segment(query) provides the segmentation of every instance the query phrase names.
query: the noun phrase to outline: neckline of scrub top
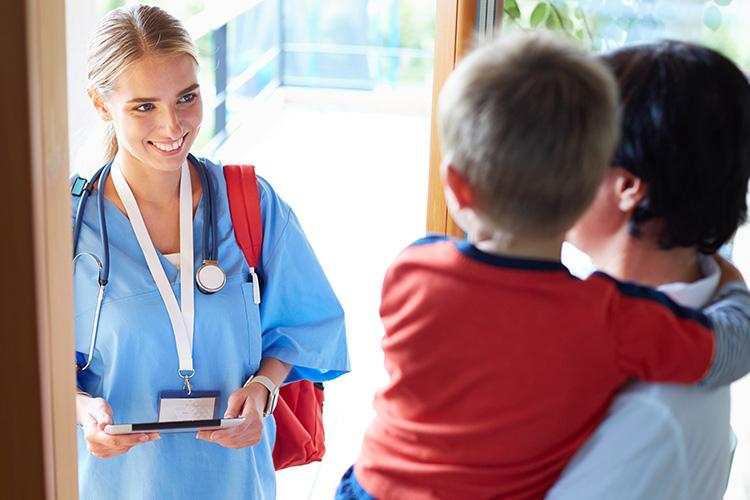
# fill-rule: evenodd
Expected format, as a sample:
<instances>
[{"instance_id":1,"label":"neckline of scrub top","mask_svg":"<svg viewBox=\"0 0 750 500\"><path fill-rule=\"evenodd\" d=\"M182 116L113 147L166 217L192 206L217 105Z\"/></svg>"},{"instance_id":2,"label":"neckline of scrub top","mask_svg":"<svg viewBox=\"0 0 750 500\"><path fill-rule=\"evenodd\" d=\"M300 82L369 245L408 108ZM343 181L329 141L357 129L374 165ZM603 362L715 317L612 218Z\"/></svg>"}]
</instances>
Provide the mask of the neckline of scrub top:
<instances>
[{"instance_id":1,"label":"neckline of scrub top","mask_svg":"<svg viewBox=\"0 0 750 500\"><path fill-rule=\"evenodd\" d=\"M178 270L180 270L180 260L181 254L179 252L175 253L163 254L164 258L170 263Z\"/></svg>"},{"instance_id":2,"label":"neckline of scrub top","mask_svg":"<svg viewBox=\"0 0 750 500\"><path fill-rule=\"evenodd\" d=\"M126 241L120 242L130 245L140 253L140 247L133 231L129 218L110 200L105 195L104 200L105 214L108 225L114 223L128 229L127 233L128 237ZM206 201L205 193L202 192L193 216L194 248L203 248L202 242L203 220L203 205ZM170 283L175 284L179 273L179 268L174 265L159 249L155 248L156 252L169 279ZM146 267L146 262L144 257L143 262L144 267ZM115 242L110 241L110 246ZM196 231L196 227L201 228ZM196 242L196 238L200 239Z\"/></svg>"}]
</instances>

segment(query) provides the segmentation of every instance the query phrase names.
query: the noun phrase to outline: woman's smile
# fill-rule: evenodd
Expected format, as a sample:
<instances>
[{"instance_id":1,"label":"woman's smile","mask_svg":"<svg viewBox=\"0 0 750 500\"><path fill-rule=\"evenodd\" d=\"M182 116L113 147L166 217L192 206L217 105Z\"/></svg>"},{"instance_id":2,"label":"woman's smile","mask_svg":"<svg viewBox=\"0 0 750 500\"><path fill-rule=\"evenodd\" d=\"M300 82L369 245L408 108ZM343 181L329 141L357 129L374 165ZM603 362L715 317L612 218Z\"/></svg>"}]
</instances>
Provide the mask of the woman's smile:
<instances>
[{"instance_id":1,"label":"woman's smile","mask_svg":"<svg viewBox=\"0 0 750 500\"><path fill-rule=\"evenodd\" d=\"M185 138L189 135L189 132L184 135L175 141L148 141L148 144L161 155L168 156L172 156L177 155L180 153L185 142Z\"/></svg>"}]
</instances>

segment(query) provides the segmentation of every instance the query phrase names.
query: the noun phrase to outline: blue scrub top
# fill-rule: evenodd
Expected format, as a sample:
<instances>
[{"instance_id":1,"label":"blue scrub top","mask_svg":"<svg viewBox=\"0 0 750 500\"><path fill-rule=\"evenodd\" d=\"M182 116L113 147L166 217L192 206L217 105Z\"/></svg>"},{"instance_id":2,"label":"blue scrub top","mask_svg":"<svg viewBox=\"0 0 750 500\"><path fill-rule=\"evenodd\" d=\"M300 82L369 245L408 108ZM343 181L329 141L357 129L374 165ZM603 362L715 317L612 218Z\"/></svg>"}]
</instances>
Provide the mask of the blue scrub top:
<instances>
[{"instance_id":1,"label":"blue scrub top","mask_svg":"<svg viewBox=\"0 0 750 500\"><path fill-rule=\"evenodd\" d=\"M274 357L294 366L287 381L303 379L325 382L349 371L343 311L292 210L262 177L258 179L263 227L263 243L259 273L262 279L261 304L255 306L248 265L236 241L230 217L226 186L221 166L206 161L209 180L213 188L217 215L219 263L227 274L227 285L219 292L208 296L196 291L193 357L196 374L191 380L194 390L219 390L222 398L216 415L223 416L229 395L258 369L262 357ZM107 285L94 358L89 369L78 374L78 384L83 390L110 403L115 424L157 421L159 391L181 389L175 340L168 315L127 217L106 199L105 208L110 247L110 281ZM196 439L194 433L162 434L161 439L134 447L124 455L100 460L89 453L81 429L78 433L79 485L81 499L275 499L275 478L272 456L276 427L272 416L265 419L263 437L257 446L237 450ZM76 357L80 360L87 355L98 289L97 270L90 259L79 259L74 272ZM101 256L96 203L92 198L86 208L77 251ZM203 208L199 206L194 218L194 255L196 270L203 258ZM158 255L178 300L180 296L179 272L162 255ZM72 198L74 214L79 198Z\"/></svg>"}]
</instances>

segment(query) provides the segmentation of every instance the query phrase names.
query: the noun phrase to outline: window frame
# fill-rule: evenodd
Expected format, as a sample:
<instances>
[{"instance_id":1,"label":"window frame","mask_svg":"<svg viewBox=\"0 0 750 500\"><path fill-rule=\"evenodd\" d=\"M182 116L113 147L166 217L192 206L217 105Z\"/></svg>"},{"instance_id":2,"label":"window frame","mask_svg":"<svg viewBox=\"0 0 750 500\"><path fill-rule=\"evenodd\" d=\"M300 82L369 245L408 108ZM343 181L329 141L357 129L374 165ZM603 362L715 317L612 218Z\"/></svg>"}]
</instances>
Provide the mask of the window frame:
<instances>
[{"instance_id":1,"label":"window frame","mask_svg":"<svg viewBox=\"0 0 750 500\"><path fill-rule=\"evenodd\" d=\"M443 187L440 178L440 165L442 160L437 123L437 106L440 90L458 61L471 49L480 31L485 32L498 24L502 18L503 0L441 0L437 4L432 104L431 111L431 128L426 231L457 237L464 237L464 232L449 215L443 193ZM497 18L496 22L487 22L491 18ZM478 26L482 22L487 26Z\"/></svg>"}]
</instances>

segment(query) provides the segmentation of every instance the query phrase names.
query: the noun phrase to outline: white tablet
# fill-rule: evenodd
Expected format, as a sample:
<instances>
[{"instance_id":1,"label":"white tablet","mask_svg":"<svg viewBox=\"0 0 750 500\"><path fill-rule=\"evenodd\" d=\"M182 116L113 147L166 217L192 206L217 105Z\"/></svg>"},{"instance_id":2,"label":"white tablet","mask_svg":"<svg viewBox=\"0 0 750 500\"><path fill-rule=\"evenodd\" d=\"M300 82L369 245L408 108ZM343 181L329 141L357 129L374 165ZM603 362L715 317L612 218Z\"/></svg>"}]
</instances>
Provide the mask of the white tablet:
<instances>
[{"instance_id":1,"label":"white tablet","mask_svg":"<svg viewBox=\"0 0 750 500\"><path fill-rule=\"evenodd\" d=\"M164 433L195 432L203 430L216 430L226 428L230 428L241 424L246 420L243 418L194 420L186 421L157 422L147 423L119 424L112 424L105 426L104 431L108 434L113 435L117 435L139 433Z\"/></svg>"}]
</instances>

